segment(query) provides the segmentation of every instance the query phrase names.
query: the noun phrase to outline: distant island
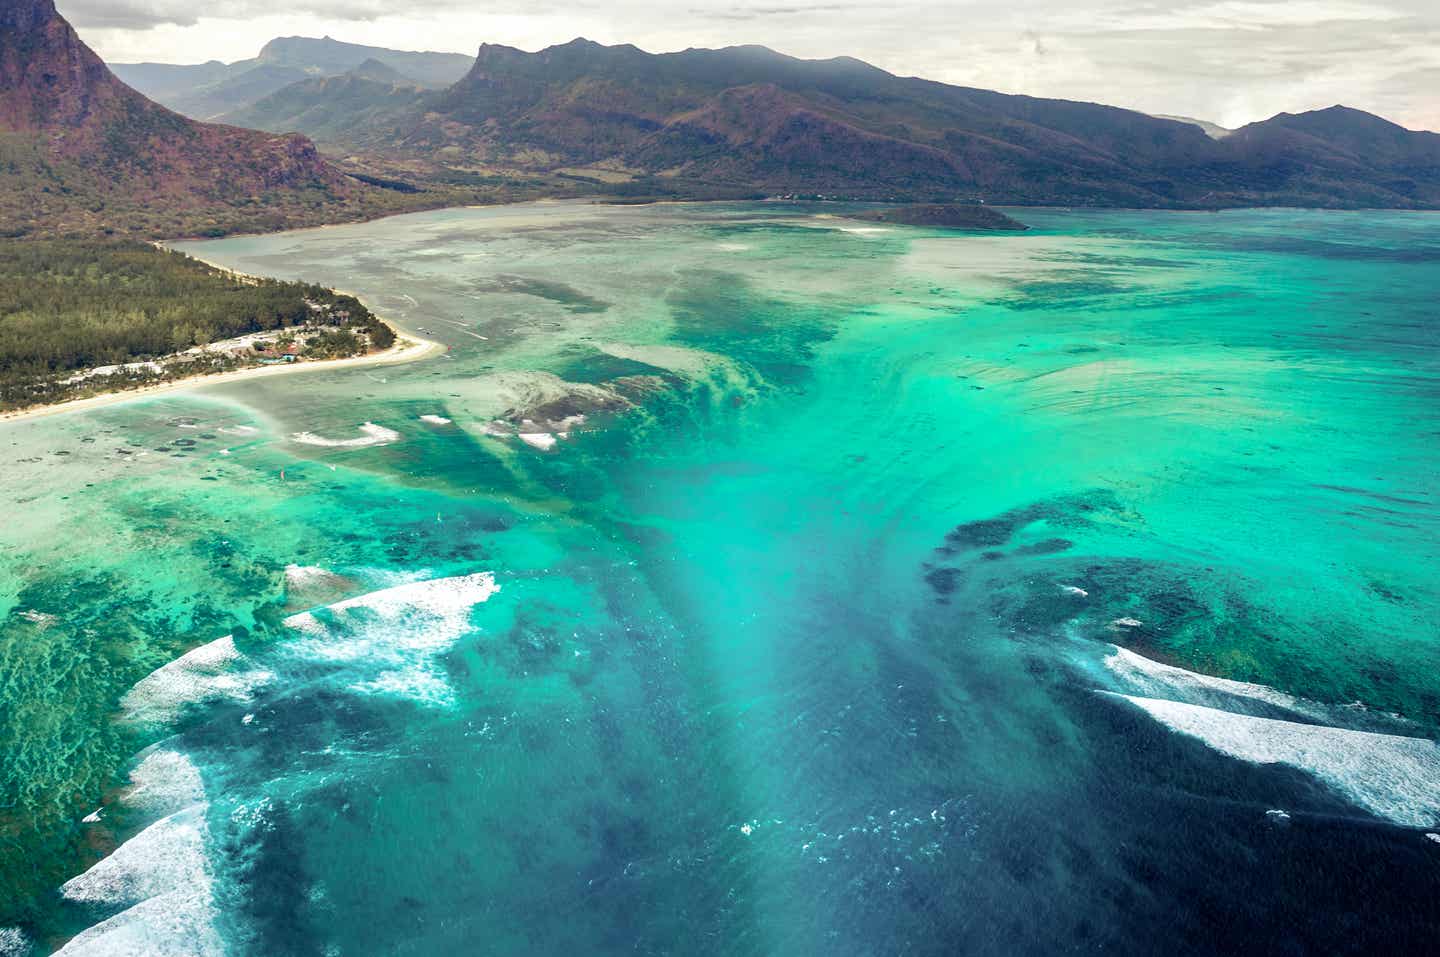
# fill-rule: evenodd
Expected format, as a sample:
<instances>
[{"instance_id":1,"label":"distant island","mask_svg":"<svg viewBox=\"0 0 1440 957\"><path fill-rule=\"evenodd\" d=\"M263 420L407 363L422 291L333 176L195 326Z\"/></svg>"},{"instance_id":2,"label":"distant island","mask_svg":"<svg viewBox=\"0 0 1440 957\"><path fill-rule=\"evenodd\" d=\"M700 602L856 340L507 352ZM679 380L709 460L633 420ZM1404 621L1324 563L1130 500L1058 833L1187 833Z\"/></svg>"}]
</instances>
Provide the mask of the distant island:
<instances>
[{"instance_id":1,"label":"distant island","mask_svg":"<svg viewBox=\"0 0 1440 957\"><path fill-rule=\"evenodd\" d=\"M989 206L973 204L917 204L874 210L851 214L848 218L901 225L972 230L1021 231L1029 229L1027 225Z\"/></svg>"}]
</instances>

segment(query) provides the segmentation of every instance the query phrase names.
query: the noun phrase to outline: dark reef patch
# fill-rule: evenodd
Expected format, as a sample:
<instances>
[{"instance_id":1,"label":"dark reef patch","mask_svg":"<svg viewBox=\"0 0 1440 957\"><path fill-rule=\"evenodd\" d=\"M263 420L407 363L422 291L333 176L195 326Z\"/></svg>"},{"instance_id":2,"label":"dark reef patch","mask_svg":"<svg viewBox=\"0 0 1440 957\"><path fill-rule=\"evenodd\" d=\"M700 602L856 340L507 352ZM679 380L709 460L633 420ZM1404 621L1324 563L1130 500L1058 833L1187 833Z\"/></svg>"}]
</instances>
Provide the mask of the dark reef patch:
<instances>
[{"instance_id":1,"label":"dark reef patch","mask_svg":"<svg viewBox=\"0 0 1440 957\"><path fill-rule=\"evenodd\" d=\"M1008 511L996 517L963 523L946 535L944 544L935 550L946 557L978 549L991 549L1009 544L1022 531L1038 523L1044 523L1047 528L1074 529L1088 527L1102 513L1119 516L1124 510L1113 493L1101 488L1082 493L1058 497ZM1052 537L1024 546L1029 554L1046 554L1066 550L1073 544L1066 539Z\"/></svg>"},{"instance_id":2,"label":"dark reef patch","mask_svg":"<svg viewBox=\"0 0 1440 957\"><path fill-rule=\"evenodd\" d=\"M477 292L522 295L544 299L562 305L570 312L580 314L602 313L609 308L609 303L588 295L566 283L511 274L478 281L473 286Z\"/></svg>"}]
</instances>

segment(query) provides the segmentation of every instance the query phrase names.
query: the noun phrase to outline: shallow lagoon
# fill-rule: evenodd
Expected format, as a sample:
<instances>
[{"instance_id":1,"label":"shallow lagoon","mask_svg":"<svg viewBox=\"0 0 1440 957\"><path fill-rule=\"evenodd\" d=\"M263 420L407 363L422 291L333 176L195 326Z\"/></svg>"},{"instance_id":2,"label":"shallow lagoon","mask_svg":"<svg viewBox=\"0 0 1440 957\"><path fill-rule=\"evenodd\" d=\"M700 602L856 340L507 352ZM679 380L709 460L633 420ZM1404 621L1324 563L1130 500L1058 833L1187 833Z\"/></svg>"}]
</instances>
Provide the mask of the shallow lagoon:
<instances>
[{"instance_id":1,"label":"shallow lagoon","mask_svg":"<svg viewBox=\"0 0 1440 957\"><path fill-rule=\"evenodd\" d=\"M407 366L295 374L0 427L6 524L0 560L6 786L38 877L5 858L11 912L46 949L79 932L66 953L637 953L1113 953L1360 952L1420 946L1440 925L1440 787L1436 477L1440 470L1440 222L1434 215L1260 211L1213 214L1029 211L1027 235L971 235L869 226L779 204L615 208L559 204L421 214L360 225L181 246L234 269L349 288L399 325L450 345L447 356ZM53 889L118 844L121 850L53 895Z\"/></svg>"}]
</instances>

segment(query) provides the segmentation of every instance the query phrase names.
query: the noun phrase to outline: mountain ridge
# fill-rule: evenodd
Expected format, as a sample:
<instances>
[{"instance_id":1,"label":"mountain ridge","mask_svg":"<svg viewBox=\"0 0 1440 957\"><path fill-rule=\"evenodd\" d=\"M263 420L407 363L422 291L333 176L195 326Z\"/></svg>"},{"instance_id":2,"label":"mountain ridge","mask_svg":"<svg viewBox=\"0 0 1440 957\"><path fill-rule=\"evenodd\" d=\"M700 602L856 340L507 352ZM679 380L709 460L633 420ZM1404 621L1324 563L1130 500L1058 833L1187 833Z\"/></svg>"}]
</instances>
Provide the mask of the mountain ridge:
<instances>
[{"instance_id":1,"label":"mountain ridge","mask_svg":"<svg viewBox=\"0 0 1440 957\"><path fill-rule=\"evenodd\" d=\"M110 64L116 75L139 91L166 106L192 118L209 121L240 110L293 83L319 77L343 75L370 59L390 68L417 86L434 89L447 87L466 73L474 59L466 55L431 51L404 51L338 41L328 36L321 38L290 36L270 39L255 57L227 64L213 60L203 64L122 63Z\"/></svg>"},{"instance_id":2,"label":"mountain ridge","mask_svg":"<svg viewBox=\"0 0 1440 957\"><path fill-rule=\"evenodd\" d=\"M641 181L684 194L689 183L757 190L773 194L836 194L858 199L1194 208L1266 205L1440 208L1440 139L1352 109L1281 115L1216 138L1192 121L1157 117L1109 105L1002 93L895 75L851 57L804 61L757 45L651 54L629 44L607 46L579 38L532 53L501 44L483 43L468 74L447 89L400 98L350 89L344 102L312 79L286 87L229 118L269 130L298 129L330 147L406 165L522 176L559 170Z\"/></svg>"}]
</instances>

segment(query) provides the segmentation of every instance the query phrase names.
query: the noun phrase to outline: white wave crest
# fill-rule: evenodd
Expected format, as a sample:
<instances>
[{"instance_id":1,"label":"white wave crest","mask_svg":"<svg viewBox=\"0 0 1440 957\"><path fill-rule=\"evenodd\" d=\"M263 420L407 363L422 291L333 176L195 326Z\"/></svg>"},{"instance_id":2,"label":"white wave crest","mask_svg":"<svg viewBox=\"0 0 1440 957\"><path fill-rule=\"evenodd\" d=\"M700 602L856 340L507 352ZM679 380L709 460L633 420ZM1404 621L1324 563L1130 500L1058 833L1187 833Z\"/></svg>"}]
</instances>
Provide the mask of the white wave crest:
<instances>
[{"instance_id":1,"label":"white wave crest","mask_svg":"<svg viewBox=\"0 0 1440 957\"><path fill-rule=\"evenodd\" d=\"M424 414L419 416L420 421L430 424L440 426L447 425L452 423L452 419L436 414Z\"/></svg>"},{"instance_id":2,"label":"white wave crest","mask_svg":"<svg viewBox=\"0 0 1440 957\"><path fill-rule=\"evenodd\" d=\"M168 748L154 747L142 753L141 759L129 774L130 785L121 798L123 804L153 817L168 815L204 801L205 789L200 773L187 756Z\"/></svg>"},{"instance_id":3,"label":"white wave crest","mask_svg":"<svg viewBox=\"0 0 1440 957\"><path fill-rule=\"evenodd\" d=\"M469 631L469 611L501 589L490 572L455 577L411 581L286 618L282 624L294 635L266 645L261 661L238 650L231 635L195 649L156 670L132 687L122 699L123 721L153 728L173 725L192 707L224 701L246 704L287 670L320 661L361 671L349 688L362 693L406 694L425 704L448 701L448 687L433 658Z\"/></svg>"},{"instance_id":4,"label":"white wave crest","mask_svg":"<svg viewBox=\"0 0 1440 957\"><path fill-rule=\"evenodd\" d=\"M372 422L365 422L358 429L363 434L359 437L348 439L333 439L307 431L292 434L292 440L300 444L322 447L343 448L355 448L386 444L401 440L401 433Z\"/></svg>"},{"instance_id":5,"label":"white wave crest","mask_svg":"<svg viewBox=\"0 0 1440 957\"><path fill-rule=\"evenodd\" d=\"M202 887L191 887L148 899L82 932L56 952L56 957L223 957L224 948L215 926L215 912L208 883Z\"/></svg>"},{"instance_id":6,"label":"white wave crest","mask_svg":"<svg viewBox=\"0 0 1440 957\"><path fill-rule=\"evenodd\" d=\"M121 911L80 933L56 953L76 957L217 957L224 951L216 926L212 876L207 851L208 829L204 787L192 762L170 749L156 748L147 751L131 773L131 787L122 795L120 803L148 814L165 814L85 872L63 884L62 895L73 903Z\"/></svg>"},{"instance_id":7,"label":"white wave crest","mask_svg":"<svg viewBox=\"0 0 1440 957\"><path fill-rule=\"evenodd\" d=\"M63 897L76 902L129 907L151 898L197 886L209 880L205 851L205 805L201 804L179 811L152 824L86 871L66 882L62 888Z\"/></svg>"},{"instance_id":8,"label":"white wave crest","mask_svg":"<svg viewBox=\"0 0 1440 957\"><path fill-rule=\"evenodd\" d=\"M1247 699L1318 719L1323 716L1321 707L1264 685L1213 677L1155 661L1120 646L1110 646L1114 650L1104 660L1105 666L1131 690L1142 696L1161 698L1178 698L1188 703L1222 707L1232 698Z\"/></svg>"},{"instance_id":9,"label":"white wave crest","mask_svg":"<svg viewBox=\"0 0 1440 957\"><path fill-rule=\"evenodd\" d=\"M386 618L402 618L415 615L428 616L438 619L450 628L468 622L469 609L487 600L500 589L491 572L483 572L470 575L408 582L330 605L325 610L332 614L346 614L362 610ZM286 618L282 624L306 634L331 631L329 627L321 624L316 612L307 611Z\"/></svg>"},{"instance_id":10,"label":"white wave crest","mask_svg":"<svg viewBox=\"0 0 1440 957\"><path fill-rule=\"evenodd\" d=\"M1234 758L1260 764L1282 764L1304 770L1367 810L1404 826L1433 827L1440 823L1440 745L1431 740L1251 716L1193 704L1128 695L1116 695L1143 710L1171 730L1201 740L1210 747Z\"/></svg>"},{"instance_id":11,"label":"white wave crest","mask_svg":"<svg viewBox=\"0 0 1440 957\"><path fill-rule=\"evenodd\" d=\"M379 673L352 683L351 689L359 692L400 694L432 705L449 701L449 687L435 665L434 656L452 645L470 629L469 611L501 589L490 572L465 576L411 582L328 606L323 612L304 612L286 619L283 624L299 633L300 639L284 643L283 654L340 664L363 664Z\"/></svg>"},{"instance_id":12,"label":"white wave crest","mask_svg":"<svg viewBox=\"0 0 1440 957\"><path fill-rule=\"evenodd\" d=\"M19 928L9 927L0 928L0 957L23 957L32 953L32 945L28 937Z\"/></svg>"},{"instance_id":13,"label":"white wave crest","mask_svg":"<svg viewBox=\"0 0 1440 957\"><path fill-rule=\"evenodd\" d=\"M270 672L257 666L236 648L232 636L225 636L191 651L156 670L132 687L120 701L124 720L147 726L169 725L178 720L187 707L220 700L248 702L255 691L274 678Z\"/></svg>"}]
</instances>

